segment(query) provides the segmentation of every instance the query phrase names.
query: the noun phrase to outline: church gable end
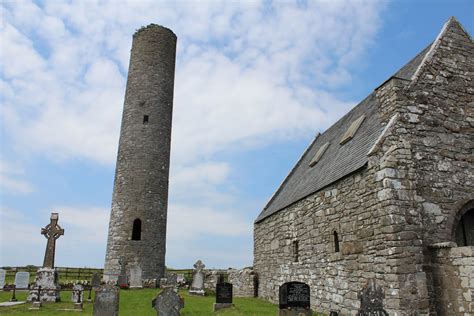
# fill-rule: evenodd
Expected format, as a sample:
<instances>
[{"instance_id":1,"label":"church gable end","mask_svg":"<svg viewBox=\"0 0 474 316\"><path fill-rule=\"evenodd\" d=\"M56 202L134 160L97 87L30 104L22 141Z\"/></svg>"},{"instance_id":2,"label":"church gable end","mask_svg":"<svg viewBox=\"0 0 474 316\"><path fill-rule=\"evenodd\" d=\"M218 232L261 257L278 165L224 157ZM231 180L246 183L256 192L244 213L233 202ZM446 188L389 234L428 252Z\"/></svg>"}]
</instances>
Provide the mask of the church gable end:
<instances>
[{"instance_id":1,"label":"church gable end","mask_svg":"<svg viewBox=\"0 0 474 316\"><path fill-rule=\"evenodd\" d=\"M384 290L384 308L390 314L423 314L474 313L471 298L474 292L474 284L467 281L474 266L474 248L467 240L471 238L465 231L472 221L472 209L465 210L474 195L474 174L472 157L474 133L474 45L472 39L455 19L451 17L433 42L312 143L256 220L254 227L254 269L259 276L259 295L275 302L278 297L278 286L287 281L301 281L310 285L312 296L311 304L316 310L327 313L334 309L345 315L357 312L359 305L358 292L374 278ZM353 125L353 138L339 144L356 120L365 116L358 128Z\"/></svg>"}]
</instances>

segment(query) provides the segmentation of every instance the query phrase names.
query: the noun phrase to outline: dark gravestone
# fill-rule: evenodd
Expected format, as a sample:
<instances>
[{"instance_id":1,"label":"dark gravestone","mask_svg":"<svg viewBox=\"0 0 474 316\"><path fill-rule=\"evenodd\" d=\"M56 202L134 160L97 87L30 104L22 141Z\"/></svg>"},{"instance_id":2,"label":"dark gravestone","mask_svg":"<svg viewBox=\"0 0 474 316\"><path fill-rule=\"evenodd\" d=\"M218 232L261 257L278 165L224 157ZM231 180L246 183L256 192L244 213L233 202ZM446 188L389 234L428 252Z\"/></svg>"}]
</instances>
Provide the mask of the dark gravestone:
<instances>
[{"instance_id":1,"label":"dark gravestone","mask_svg":"<svg viewBox=\"0 0 474 316\"><path fill-rule=\"evenodd\" d=\"M310 309L310 289L308 285L304 283L300 282L287 282L280 286L279 291L279 309Z\"/></svg>"},{"instance_id":2,"label":"dark gravestone","mask_svg":"<svg viewBox=\"0 0 474 316\"><path fill-rule=\"evenodd\" d=\"M383 309L383 305L384 293L382 288L376 284L375 279L370 279L364 287L360 293L359 291L358 297L361 303L357 316L388 316L389 314Z\"/></svg>"},{"instance_id":3,"label":"dark gravestone","mask_svg":"<svg viewBox=\"0 0 474 316\"><path fill-rule=\"evenodd\" d=\"M129 284L128 286L128 279L127 275L119 275L117 283L118 286L123 289L126 288L128 288Z\"/></svg>"},{"instance_id":4,"label":"dark gravestone","mask_svg":"<svg viewBox=\"0 0 474 316\"><path fill-rule=\"evenodd\" d=\"M93 311L93 315L100 316L118 316L119 308L119 290L116 286L108 285L107 284L98 288L95 295Z\"/></svg>"},{"instance_id":5,"label":"dark gravestone","mask_svg":"<svg viewBox=\"0 0 474 316\"><path fill-rule=\"evenodd\" d=\"M93 273L91 283L92 289L96 290L96 289L100 287L101 283L100 275L97 273Z\"/></svg>"},{"instance_id":6,"label":"dark gravestone","mask_svg":"<svg viewBox=\"0 0 474 316\"><path fill-rule=\"evenodd\" d=\"M232 303L233 293L233 285L230 283L218 283L216 286L216 303Z\"/></svg>"},{"instance_id":7,"label":"dark gravestone","mask_svg":"<svg viewBox=\"0 0 474 316\"><path fill-rule=\"evenodd\" d=\"M214 308L214 312L221 309L226 308L232 307L233 306L232 302L233 298L233 285L230 283L223 282L221 283L217 283L216 286L216 302L213 307Z\"/></svg>"}]
</instances>

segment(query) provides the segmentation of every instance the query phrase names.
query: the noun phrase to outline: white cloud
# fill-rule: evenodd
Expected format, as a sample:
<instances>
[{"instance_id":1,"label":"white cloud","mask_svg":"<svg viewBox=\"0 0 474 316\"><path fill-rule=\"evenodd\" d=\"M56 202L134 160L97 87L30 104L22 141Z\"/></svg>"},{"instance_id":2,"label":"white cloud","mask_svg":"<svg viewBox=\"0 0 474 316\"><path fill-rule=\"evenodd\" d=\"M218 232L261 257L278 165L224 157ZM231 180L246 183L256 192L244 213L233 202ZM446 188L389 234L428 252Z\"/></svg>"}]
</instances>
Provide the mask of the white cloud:
<instances>
[{"instance_id":1,"label":"white cloud","mask_svg":"<svg viewBox=\"0 0 474 316\"><path fill-rule=\"evenodd\" d=\"M34 188L32 184L26 180L18 178L24 176L24 169L19 166L19 165L0 160L0 188L4 193L15 194L27 194L33 192Z\"/></svg>"}]
</instances>

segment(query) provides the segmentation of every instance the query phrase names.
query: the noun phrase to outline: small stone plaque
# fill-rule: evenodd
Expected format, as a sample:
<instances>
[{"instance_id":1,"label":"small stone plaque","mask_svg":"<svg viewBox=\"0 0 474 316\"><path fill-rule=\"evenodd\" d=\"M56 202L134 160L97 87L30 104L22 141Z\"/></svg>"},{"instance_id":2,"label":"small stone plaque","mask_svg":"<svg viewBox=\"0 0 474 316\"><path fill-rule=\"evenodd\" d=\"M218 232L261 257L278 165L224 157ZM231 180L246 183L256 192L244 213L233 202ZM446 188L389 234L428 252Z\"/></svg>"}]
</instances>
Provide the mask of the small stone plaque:
<instances>
[{"instance_id":1,"label":"small stone plaque","mask_svg":"<svg viewBox=\"0 0 474 316\"><path fill-rule=\"evenodd\" d=\"M216 286L216 303L232 303L233 297L233 285L230 283L223 282L225 283L218 283Z\"/></svg>"},{"instance_id":2,"label":"small stone plaque","mask_svg":"<svg viewBox=\"0 0 474 316\"><path fill-rule=\"evenodd\" d=\"M3 288L5 284L6 270L2 269L0 269L0 289L4 289Z\"/></svg>"},{"instance_id":3,"label":"small stone plaque","mask_svg":"<svg viewBox=\"0 0 474 316\"><path fill-rule=\"evenodd\" d=\"M280 286L279 291L279 309L310 309L310 289L308 285L304 283L300 282L287 282Z\"/></svg>"},{"instance_id":4,"label":"small stone plaque","mask_svg":"<svg viewBox=\"0 0 474 316\"><path fill-rule=\"evenodd\" d=\"M17 272L15 276L15 281L14 283L17 289L27 289L29 285L30 272Z\"/></svg>"},{"instance_id":5,"label":"small stone plaque","mask_svg":"<svg viewBox=\"0 0 474 316\"><path fill-rule=\"evenodd\" d=\"M107 284L98 288L95 295L93 311L93 315L102 316L118 316L119 308L119 290L116 286L108 285Z\"/></svg>"}]
</instances>

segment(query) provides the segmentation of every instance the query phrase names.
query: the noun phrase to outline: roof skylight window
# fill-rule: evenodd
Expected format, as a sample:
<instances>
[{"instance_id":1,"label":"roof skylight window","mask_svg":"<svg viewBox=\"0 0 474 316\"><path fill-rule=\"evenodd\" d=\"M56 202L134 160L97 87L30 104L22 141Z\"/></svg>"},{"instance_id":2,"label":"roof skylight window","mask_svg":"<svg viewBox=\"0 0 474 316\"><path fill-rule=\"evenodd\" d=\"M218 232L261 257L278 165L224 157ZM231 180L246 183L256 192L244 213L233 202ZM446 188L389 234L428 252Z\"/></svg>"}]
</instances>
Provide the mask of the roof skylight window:
<instances>
[{"instance_id":1,"label":"roof skylight window","mask_svg":"<svg viewBox=\"0 0 474 316\"><path fill-rule=\"evenodd\" d=\"M313 167L320 159L324 153L327 149L330 144L329 142L327 143L326 143L322 146L319 149L309 164L310 167Z\"/></svg>"},{"instance_id":2,"label":"roof skylight window","mask_svg":"<svg viewBox=\"0 0 474 316\"><path fill-rule=\"evenodd\" d=\"M345 144L347 142L352 139L364 120L365 119L365 115L362 115L350 125L348 129L341 139L340 142L341 145Z\"/></svg>"}]
</instances>

